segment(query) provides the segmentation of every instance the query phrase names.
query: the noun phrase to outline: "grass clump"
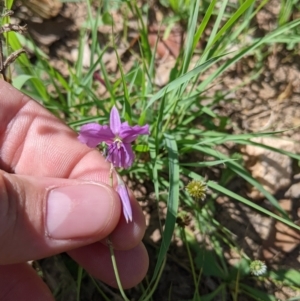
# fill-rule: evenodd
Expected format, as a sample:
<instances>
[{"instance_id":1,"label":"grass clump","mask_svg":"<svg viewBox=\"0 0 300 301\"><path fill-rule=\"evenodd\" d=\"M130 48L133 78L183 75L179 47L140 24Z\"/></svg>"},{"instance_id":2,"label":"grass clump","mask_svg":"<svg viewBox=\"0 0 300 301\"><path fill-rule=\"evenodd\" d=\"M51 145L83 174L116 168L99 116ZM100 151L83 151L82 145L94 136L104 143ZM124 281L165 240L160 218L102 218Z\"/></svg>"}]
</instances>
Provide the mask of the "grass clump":
<instances>
[{"instance_id":1,"label":"grass clump","mask_svg":"<svg viewBox=\"0 0 300 301\"><path fill-rule=\"evenodd\" d=\"M256 18L268 1L203 1L197 0L181 1L161 0L152 5L143 1L113 1L114 10L123 18L124 29L121 37L114 34L116 25L111 14L113 10L107 1L96 3L86 0L88 18L82 26L78 39L78 58L75 64L68 64L68 76L64 76L50 64L46 54L41 51L28 36L24 39L14 32L7 35L7 44L14 51L22 46L29 47L36 59L34 69L29 59L24 56L19 57L13 80L14 85L40 102L55 114L61 117L75 130L85 123L92 122L106 123L112 106L116 104L123 109L123 117L130 124L148 124L152 127L150 139L142 139L134 146L138 159L134 166L123 174L134 180L151 186L155 202L165 202L166 215L160 223L161 241L155 247L156 257L147 280L138 291L140 300L154 300L170 253L175 249L174 235L180 239L185 247L188 264L186 269L194 290L189 295L190 300L238 300L246 296L251 300L277 300L265 287L265 283L283 283L294 290L299 290L298 284L286 275L293 273L295 279L299 279L300 273L290 267L285 272L269 269L258 278L250 272L254 259L245 253L241 237L236 238L231 229L218 220L216 199L222 196L243 205L299 231L300 227L293 222L279 204L277 198L268 191L245 167L240 150L241 145L254 145L253 138L284 135L282 131L271 131L235 133L232 118L218 109L225 104L232 106L237 102L232 93L259 77L264 71L264 61L278 45L296 50L299 39L300 20L292 17L298 4L291 1L282 1L279 14L274 20L273 29L257 37ZM168 24L180 23L184 30L184 41L166 82L161 86L156 84L159 62L156 57L160 40L153 45L149 44L149 18L151 11L161 9L168 12L167 24L163 20L158 25L167 37L171 30ZM240 81L229 91L215 89L233 69L250 57L254 59L255 65L247 75L247 80ZM127 52L136 59L129 69L124 70L124 53L120 55L119 46L120 40L126 40L129 29L129 20L136 22L137 48L128 47ZM241 191L229 189L229 184L234 179L242 179L241 183L255 187L267 201L267 206L260 205L245 196ZM115 54L117 70L113 75L108 72L103 59L108 50ZM98 27L104 25L112 27L106 45L98 43ZM298 161L300 156L294 153L257 143L260 147L284 154ZM235 264L229 265L224 252L229 250L239 256ZM91 53L88 67L84 67L84 51L87 40ZM192 183L202 183L203 189L194 198ZM179 210L190 216L187 223L178 223ZM210 277L216 280L212 289L205 285ZM99 86L105 86L105 93L99 97ZM196 238L195 233L201 233L202 240ZM231 150L222 152L229 144ZM206 193L206 201L200 203ZM169 300L177 300L175 295ZM169 293L172 297L172 286Z\"/></svg>"}]
</instances>

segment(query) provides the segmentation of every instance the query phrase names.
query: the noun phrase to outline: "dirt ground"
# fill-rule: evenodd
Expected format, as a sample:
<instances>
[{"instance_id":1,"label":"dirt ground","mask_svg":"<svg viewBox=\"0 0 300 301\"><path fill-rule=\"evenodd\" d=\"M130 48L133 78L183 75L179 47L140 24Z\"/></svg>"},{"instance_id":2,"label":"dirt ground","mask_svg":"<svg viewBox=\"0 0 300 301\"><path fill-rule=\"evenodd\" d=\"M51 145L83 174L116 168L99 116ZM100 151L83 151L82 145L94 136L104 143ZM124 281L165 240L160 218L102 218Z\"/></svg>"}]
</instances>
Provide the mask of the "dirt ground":
<instances>
[{"instance_id":1,"label":"dirt ground","mask_svg":"<svg viewBox=\"0 0 300 301\"><path fill-rule=\"evenodd\" d=\"M269 138L265 138L255 141L300 154L300 133L298 129L300 125L300 49L298 45L288 51L284 45L275 45L271 50L266 46L261 61L254 55L247 56L229 70L215 83L208 93L214 93L218 90L223 91L232 91L215 107L215 111L222 116L229 116L233 122L229 130L234 134L261 131L279 131L290 129L280 135L287 139L279 141ZM287 227L283 224L260 214L241 204L220 195L216 201L218 221L232 231L247 255L251 258L266 260L268 267L290 267L300 270L300 233ZM57 10L57 15L49 19L40 18L32 13L31 9L18 1L15 8L14 22L27 23L29 33L44 52L48 54L52 65L59 70L64 76L68 76L67 61L70 65L76 61L78 53L78 38L80 27L86 19L87 11L84 3L66 3ZM246 146L237 149L243 153L247 168L279 202L290 214L292 220L300 224L300 168L297 161L271 151L266 151L261 148ZM168 300L169 292L172 286L172 296L170 300L176 301L192 299L193 286L185 249L179 242L174 241L161 281L154 295L154 300ZM37 269L41 269L49 286L54 289L61 282L66 288L60 300L76 300L76 289L70 275L67 255L61 255L35 263ZM151 185L144 187L132 182L137 197L142 200L141 205L144 210L148 225L145 241L151 258L155 258L160 238L157 228L158 212L163 215L165 205L154 202L149 196L152 191ZM173 28L167 40L160 39L156 64L158 76L155 81L158 86L164 86L167 82L170 71L180 50L183 36L183 28L179 25ZM123 61L125 71L130 69L134 62L134 55L128 55L128 49L133 48L138 37L136 21L132 17L129 21L129 41L124 41L120 38L123 27L122 15L116 11L113 15L119 53ZM262 36L274 28L279 9L280 1L272 0L266 6L256 17L256 36ZM268 202L254 189L247 186L243 180L236 179L228 183L227 188L256 202L265 208L270 209ZM162 7L153 4L151 23L149 30L149 42L153 47L156 41L158 25L165 12ZM271 283L266 289L274 293L277 299L283 300L300 295L284 287L274 288ZM117 60L113 51L108 51L103 58L108 72L118 74ZM84 300L102 300L97 297L93 284L88 279L84 279L83 292ZM218 281L212 277L206 279L201 285L201 294L209 293L217 287ZM100 26L99 31L99 42L104 43L109 40L111 32L110 26ZM116 291L100 283L102 289L114 300L121 300ZM238 258L228 249L224 254L230 264L234 264ZM90 52L88 42L85 51L85 68L88 68ZM230 144L223 150L233 154L238 147ZM139 295L136 289L131 289L128 294L135 301ZM103 86L99 85L98 97L104 97L107 92ZM150 265L150 274L154 267ZM151 264L156 264L154 259Z\"/></svg>"}]
</instances>

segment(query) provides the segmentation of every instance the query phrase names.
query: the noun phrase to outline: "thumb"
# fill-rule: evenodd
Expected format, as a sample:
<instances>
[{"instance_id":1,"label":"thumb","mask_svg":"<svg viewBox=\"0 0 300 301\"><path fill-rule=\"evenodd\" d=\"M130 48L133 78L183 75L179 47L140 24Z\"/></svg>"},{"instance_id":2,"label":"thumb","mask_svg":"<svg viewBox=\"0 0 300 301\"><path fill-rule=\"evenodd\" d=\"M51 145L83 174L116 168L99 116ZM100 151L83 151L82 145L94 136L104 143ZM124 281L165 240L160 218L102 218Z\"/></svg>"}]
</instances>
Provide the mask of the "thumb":
<instances>
[{"instance_id":1,"label":"thumb","mask_svg":"<svg viewBox=\"0 0 300 301\"><path fill-rule=\"evenodd\" d=\"M102 239L109 235L116 226L120 218L121 206L119 198L112 188L102 183L97 182L52 178L41 178L11 174L0 171L0 265L15 263L41 258L89 244Z\"/></svg>"}]
</instances>

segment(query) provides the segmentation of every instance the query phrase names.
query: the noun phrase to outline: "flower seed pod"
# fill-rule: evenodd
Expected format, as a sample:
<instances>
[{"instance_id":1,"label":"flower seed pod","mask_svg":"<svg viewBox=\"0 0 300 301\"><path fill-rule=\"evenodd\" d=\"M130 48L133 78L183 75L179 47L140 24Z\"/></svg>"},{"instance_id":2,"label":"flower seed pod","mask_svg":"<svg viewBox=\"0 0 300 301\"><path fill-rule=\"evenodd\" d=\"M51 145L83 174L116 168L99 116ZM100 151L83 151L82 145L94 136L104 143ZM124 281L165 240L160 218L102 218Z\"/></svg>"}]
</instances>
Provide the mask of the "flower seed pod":
<instances>
[{"instance_id":1,"label":"flower seed pod","mask_svg":"<svg viewBox=\"0 0 300 301\"><path fill-rule=\"evenodd\" d=\"M260 276L266 273L267 269L267 268L266 264L262 261L258 260L255 260L251 262L250 266L250 270L252 274L256 276Z\"/></svg>"},{"instance_id":2,"label":"flower seed pod","mask_svg":"<svg viewBox=\"0 0 300 301\"><path fill-rule=\"evenodd\" d=\"M204 181L200 181L192 180L191 183L190 181L186 187L186 190L189 194L192 197L197 200L201 200L202 201L205 199L207 191L207 186L205 182Z\"/></svg>"}]
</instances>

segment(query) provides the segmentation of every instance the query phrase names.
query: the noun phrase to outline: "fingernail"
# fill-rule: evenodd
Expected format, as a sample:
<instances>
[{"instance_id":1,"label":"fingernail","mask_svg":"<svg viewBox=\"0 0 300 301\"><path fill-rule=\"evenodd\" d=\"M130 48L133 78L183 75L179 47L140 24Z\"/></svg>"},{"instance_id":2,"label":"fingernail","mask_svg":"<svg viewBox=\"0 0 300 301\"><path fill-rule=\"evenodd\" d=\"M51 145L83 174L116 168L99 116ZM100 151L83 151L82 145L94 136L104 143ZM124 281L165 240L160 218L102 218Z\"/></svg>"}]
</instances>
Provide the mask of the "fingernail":
<instances>
[{"instance_id":1,"label":"fingernail","mask_svg":"<svg viewBox=\"0 0 300 301\"><path fill-rule=\"evenodd\" d=\"M46 228L48 236L57 239L85 238L99 234L107 225L112 214L113 206L113 197L108 188L99 184L80 184L82 185L68 186L51 189L48 194L46 213Z\"/></svg>"}]
</instances>

